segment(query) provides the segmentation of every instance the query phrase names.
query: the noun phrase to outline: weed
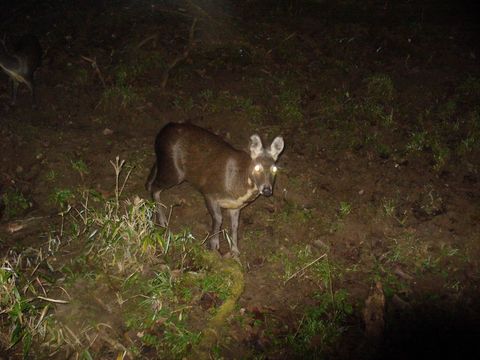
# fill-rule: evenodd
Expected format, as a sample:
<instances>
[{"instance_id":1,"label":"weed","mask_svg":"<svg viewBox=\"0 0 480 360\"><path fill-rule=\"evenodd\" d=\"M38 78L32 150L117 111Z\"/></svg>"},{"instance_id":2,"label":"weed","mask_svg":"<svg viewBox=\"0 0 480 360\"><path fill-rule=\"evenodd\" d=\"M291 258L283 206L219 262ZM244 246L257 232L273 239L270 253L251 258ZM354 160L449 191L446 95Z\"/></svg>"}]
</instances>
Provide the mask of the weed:
<instances>
[{"instance_id":1,"label":"weed","mask_svg":"<svg viewBox=\"0 0 480 360\"><path fill-rule=\"evenodd\" d=\"M284 269L283 279L285 284L295 278L304 277L316 282L321 286L328 286L326 285L331 279L331 274L332 268L335 270L339 270L338 266L333 265L329 262L326 254L319 256L315 255L311 246L307 245L308 246L294 246L288 256L280 253L280 251L272 256L272 260L280 261L283 265Z\"/></svg>"},{"instance_id":2,"label":"weed","mask_svg":"<svg viewBox=\"0 0 480 360\"><path fill-rule=\"evenodd\" d=\"M417 131L413 132L408 143L406 144L405 149L408 153L418 153L422 155L422 151L426 149L431 151L433 170L440 172L449 166L455 155L457 160L462 161L464 157L478 149L480 141L480 115L476 105L479 99L478 94L475 93L480 85L478 79L469 77L458 86L455 93L439 104L435 110L427 109L418 116L419 127Z\"/></svg>"},{"instance_id":3,"label":"weed","mask_svg":"<svg viewBox=\"0 0 480 360\"><path fill-rule=\"evenodd\" d=\"M213 91L209 89L205 89L200 92L198 96L201 101L205 103L207 103L211 101L213 99L214 95Z\"/></svg>"},{"instance_id":4,"label":"weed","mask_svg":"<svg viewBox=\"0 0 480 360\"><path fill-rule=\"evenodd\" d=\"M287 84L283 84L283 88L280 93L278 97L277 113L281 121L288 123L297 123L303 120L303 114L301 110L301 95L299 90L294 88L289 87Z\"/></svg>"},{"instance_id":5,"label":"weed","mask_svg":"<svg viewBox=\"0 0 480 360\"><path fill-rule=\"evenodd\" d=\"M356 113L363 117L368 124L376 126L379 125L385 130L389 130L390 131L394 129L394 113L392 103L395 95L395 91L392 80L388 75L382 74L377 74L365 79L366 87L365 96L357 101L353 102L352 106Z\"/></svg>"},{"instance_id":6,"label":"weed","mask_svg":"<svg viewBox=\"0 0 480 360\"><path fill-rule=\"evenodd\" d=\"M435 171L439 172L444 169L450 157L450 151L448 147L439 141L435 141L432 145L433 154L434 160L434 165L433 167Z\"/></svg>"},{"instance_id":7,"label":"weed","mask_svg":"<svg viewBox=\"0 0 480 360\"><path fill-rule=\"evenodd\" d=\"M464 137L461 141L458 147L458 152L461 156L471 152L480 147L480 111L475 110L469 112L466 116L466 122L465 127L468 129Z\"/></svg>"},{"instance_id":8,"label":"weed","mask_svg":"<svg viewBox=\"0 0 480 360\"><path fill-rule=\"evenodd\" d=\"M2 197L4 208L4 215L7 219L11 219L20 215L24 213L28 209L32 206L32 205L23 194L23 193L15 189L10 189L2 195Z\"/></svg>"},{"instance_id":9,"label":"weed","mask_svg":"<svg viewBox=\"0 0 480 360\"><path fill-rule=\"evenodd\" d=\"M393 217L395 216L396 208L396 204L395 200L391 199L384 199L383 203L383 207L384 213L388 216Z\"/></svg>"},{"instance_id":10,"label":"weed","mask_svg":"<svg viewBox=\"0 0 480 360\"><path fill-rule=\"evenodd\" d=\"M74 192L70 189L55 189L53 194L51 195L51 199L53 203L57 205L60 209L66 209L71 202L72 202L75 197Z\"/></svg>"},{"instance_id":11,"label":"weed","mask_svg":"<svg viewBox=\"0 0 480 360\"><path fill-rule=\"evenodd\" d=\"M385 197L382 201L382 209L384 214L388 217L392 218L397 221L400 225L404 225L407 219L407 212L406 210L402 211L401 210L399 206L399 200L397 199L385 199Z\"/></svg>"},{"instance_id":12,"label":"weed","mask_svg":"<svg viewBox=\"0 0 480 360\"><path fill-rule=\"evenodd\" d=\"M446 102L442 104L441 104L437 112L439 118L443 121L450 121L453 117L455 114L457 110L457 103L456 99L452 98L451 98Z\"/></svg>"},{"instance_id":13,"label":"weed","mask_svg":"<svg viewBox=\"0 0 480 360\"><path fill-rule=\"evenodd\" d=\"M441 195L435 190L433 186L429 185L424 187L424 189L419 197L417 201L417 212L424 216L428 217L432 217L442 213L445 211L445 203Z\"/></svg>"},{"instance_id":14,"label":"weed","mask_svg":"<svg viewBox=\"0 0 480 360\"><path fill-rule=\"evenodd\" d=\"M253 100L249 98L237 97L236 100L236 106L242 111L246 114L250 121L254 123L258 123L263 117L263 112L261 107L257 105L254 104Z\"/></svg>"},{"instance_id":15,"label":"weed","mask_svg":"<svg viewBox=\"0 0 480 360\"><path fill-rule=\"evenodd\" d=\"M477 105L480 100L480 79L472 76L468 76L457 88L457 92L460 99L464 102L471 103Z\"/></svg>"},{"instance_id":16,"label":"weed","mask_svg":"<svg viewBox=\"0 0 480 360\"><path fill-rule=\"evenodd\" d=\"M116 66L113 71L113 74L115 85L120 87L127 86L131 84L137 80L144 74L148 71L154 69L165 68L165 63L163 58L158 52L154 52L146 54L142 54L135 59L127 63L122 63Z\"/></svg>"},{"instance_id":17,"label":"weed","mask_svg":"<svg viewBox=\"0 0 480 360\"><path fill-rule=\"evenodd\" d=\"M115 109L119 106L122 108L130 107L140 102L142 98L132 86L128 85L117 85L108 88L104 90L100 103L104 105L108 109Z\"/></svg>"},{"instance_id":18,"label":"weed","mask_svg":"<svg viewBox=\"0 0 480 360\"><path fill-rule=\"evenodd\" d=\"M88 84L89 80L89 74L86 69L80 68L78 68L75 73L75 82L80 86L85 86Z\"/></svg>"},{"instance_id":19,"label":"weed","mask_svg":"<svg viewBox=\"0 0 480 360\"><path fill-rule=\"evenodd\" d=\"M304 224L313 219L313 214L311 209L304 208L294 203L290 202L286 202L280 213L279 211L279 216L283 219L282 222L287 224L294 223L302 223Z\"/></svg>"},{"instance_id":20,"label":"weed","mask_svg":"<svg viewBox=\"0 0 480 360\"><path fill-rule=\"evenodd\" d=\"M366 86L366 94L368 98L372 101L376 103L380 103L391 102L393 99L395 94L395 90L393 82L389 76L385 74L375 74L365 80Z\"/></svg>"},{"instance_id":21,"label":"weed","mask_svg":"<svg viewBox=\"0 0 480 360\"><path fill-rule=\"evenodd\" d=\"M88 166L87 165L83 160L79 159L77 160L71 160L71 164L73 169L78 172L80 176L82 181L84 180L84 175L88 174L89 172Z\"/></svg>"},{"instance_id":22,"label":"weed","mask_svg":"<svg viewBox=\"0 0 480 360\"><path fill-rule=\"evenodd\" d=\"M344 201L340 202L339 213L340 217L343 218L350 214L352 209L352 205L347 202L342 202Z\"/></svg>"},{"instance_id":23,"label":"weed","mask_svg":"<svg viewBox=\"0 0 480 360\"><path fill-rule=\"evenodd\" d=\"M311 359L319 358L326 353L344 331L347 318L353 313L353 308L349 301L347 292L343 289L335 290L333 284L343 276L340 266L329 259L327 253L316 257L311 246L294 246L291 253L283 254L280 249L271 259L280 262L284 267L284 284L291 280L302 277L306 278L322 289L320 292L315 292L312 297L316 300L316 305L308 307L303 313L295 332L287 334L285 338L285 344L293 351L294 357L301 359L306 358Z\"/></svg>"},{"instance_id":24,"label":"weed","mask_svg":"<svg viewBox=\"0 0 480 360\"><path fill-rule=\"evenodd\" d=\"M186 113L190 112L194 107L195 106L194 99L191 97L175 97L173 101L173 105L177 108L185 112Z\"/></svg>"},{"instance_id":25,"label":"weed","mask_svg":"<svg viewBox=\"0 0 480 360\"><path fill-rule=\"evenodd\" d=\"M459 146L457 151L459 155L464 155L471 152L476 148L478 143L478 139L475 136L471 135L466 138L462 140Z\"/></svg>"},{"instance_id":26,"label":"weed","mask_svg":"<svg viewBox=\"0 0 480 360\"><path fill-rule=\"evenodd\" d=\"M130 67L126 67L128 66L124 64L122 64L116 68L114 76L116 86L124 86L128 84L128 80L130 80L130 78L134 76L134 72L130 73Z\"/></svg>"},{"instance_id":27,"label":"weed","mask_svg":"<svg viewBox=\"0 0 480 360\"><path fill-rule=\"evenodd\" d=\"M255 104L253 100L239 95L233 95L228 91L224 91L217 93L212 92L212 91L208 89L201 92L198 96L201 109L208 112L215 113L223 111L232 111L245 113L250 120L254 122L260 122L264 115L264 113L261 106Z\"/></svg>"},{"instance_id":28,"label":"weed","mask_svg":"<svg viewBox=\"0 0 480 360\"><path fill-rule=\"evenodd\" d=\"M405 294L409 292L410 288L406 280L397 276L393 271L387 271L381 266L377 266L375 270L371 281L375 283L378 281L382 283L384 294L389 300L396 294Z\"/></svg>"},{"instance_id":29,"label":"weed","mask_svg":"<svg viewBox=\"0 0 480 360\"><path fill-rule=\"evenodd\" d=\"M57 174L55 170L53 169L52 169L48 171L46 175L46 180L50 182L56 181L54 180L57 178Z\"/></svg>"},{"instance_id":30,"label":"weed","mask_svg":"<svg viewBox=\"0 0 480 360\"><path fill-rule=\"evenodd\" d=\"M425 131L421 131L419 132L415 132L411 134L410 140L406 146L406 150L409 152L420 152L424 150L426 148L427 144L427 137L428 133Z\"/></svg>"},{"instance_id":31,"label":"weed","mask_svg":"<svg viewBox=\"0 0 480 360\"><path fill-rule=\"evenodd\" d=\"M61 274L61 284L56 284L52 274L49 284L59 285L64 293L71 299L69 305L65 304L62 311L54 311L46 316L50 308L45 306L44 302L30 300L37 295L37 284L42 290L42 297L53 299L45 280L40 281L38 277L33 281L5 262L0 269L0 327L10 329L10 344L1 344L3 348L16 346L21 343L26 355L34 346L37 351L39 343L43 343L41 353L66 351L85 358L91 358L97 355L89 346L92 338L121 350L131 358L141 353L144 347L152 347L161 358L183 358L194 345L200 341L201 333L190 327L189 314L203 292L213 292L223 301L229 296L232 280L224 273L212 273L202 266L200 244L188 233L175 234L158 230L154 223L154 204L138 198L122 201L121 197L127 181L133 168L126 166L124 161L117 158L111 163L115 171L115 199L105 201L88 191L76 194L69 190L57 190L53 197L62 208L62 226L57 236L51 235L47 250L39 252L38 257L45 253L55 257L60 248L75 243L76 256L67 264L56 267L50 263L45 268L45 273ZM109 320L95 317L106 309L120 315L114 320L138 335L128 347L122 345L123 339L111 338ZM105 299L105 291L115 290L115 297ZM28 259L28 265L33 263L23 252L17 259ZM69 204L74 197L81 201L80 205ZM90 303L88 298L99 299L100 307L94 302ZM203 320L211 316L211 312L204 311ZM91 198L96 199L95 207L91 207ZM78 246L84 247L79 253Z\"/></svg>"},{"instance_id":32,"label":"weed","mask_svg":"<svg viewBox=\"0 0 480 360\"><path fill-rule=\"evenodd\" d=\"M211 292L218 294L219 298L223 301L225 301L229 294L229 289L232 283L226 279L224 275L220 274L209 274L204 277L201 283L201 288L204 293Z\"/></svg>"},{"instance_id":33,"label":"weed","mask_svg":"<svg viewBox=\"0 0 480 360\"><path fill-rule=\"evenodd\" d=\"M325 354L345 330L345 324L347 319L353 312L353 307L349 302L346 290L334 290L333 283L333 278L338 277L338 273L333 273L334 268L327 259L319 264L319 268L325 291L315 293L312 297L316 300L317 305L306 309L294 334L287 335L286 340L287 345L291 347L295 355L295 358L310 358L314 359L320 357Z\"/></svg>"},{"instance_id":34,"label":"weed","mask_svg":"<svg viewBox=\"0 0 480 360\"><path fill-rule=\"evenodd\" d=\"M421 240L416 237L412 233L406 232L400 237L392 239L389 249L383 256L387 265L402 265L404 268L413 273L422 273L429 272L438 273L442 271L442 265L448 258L457 257L461 254L459 249L453 247L445 244L440 244L439 249L437 246Z\"/></svg>"},{"instance_id":35,"label":"weed","mask_svg":"<svg viewBox=\"0 0 480 360\"><path fill-rule=\"evenodd\" d=\"M3 328L5 336L0 337L0 347L4 349L9 349L21 343L23 358L29 358L29 354L31 349L33 338L45 336L50 317L46 316L50 306L38 298L38 293L32 283L26 286L22 284L28 284L25 274L21 270L25 264L22 260L22 255L16 256L14 255L9 258L5 257L1 260L0 273L0 324ZM7 328L4 327L4 323L8 324ZM41 281L38 276L37 281Z\"/></svg>"}]
</instances>

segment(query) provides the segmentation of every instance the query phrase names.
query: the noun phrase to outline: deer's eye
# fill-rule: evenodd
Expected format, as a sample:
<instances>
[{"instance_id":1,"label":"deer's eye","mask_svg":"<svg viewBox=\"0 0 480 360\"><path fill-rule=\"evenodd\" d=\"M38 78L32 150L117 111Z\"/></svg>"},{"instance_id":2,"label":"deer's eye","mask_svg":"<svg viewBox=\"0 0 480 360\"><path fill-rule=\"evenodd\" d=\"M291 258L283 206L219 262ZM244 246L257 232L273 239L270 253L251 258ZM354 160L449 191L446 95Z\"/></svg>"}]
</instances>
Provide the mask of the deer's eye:
<instances>
[{"instance_id":1,"label":"deer's eye","mask_svg":"<svg viewBox=\"0 0 480 360\"><path fill-rule=\"evenodd\" d=\"M272 165L271 170L272 173L275 174L277 173L278 169L275 165Z\"/></svg>"},{"instance_id":2,"label":"deer's eye","mask_svg":"<svg viewBox=\"0 0 480 360\"><path fill-rule=\"evenodd\" d=\"M254 170L256 172L260 172L263 168L264 167L260 164L256 164L258 165L255 165Z\"/></svg>"}]
</instances>

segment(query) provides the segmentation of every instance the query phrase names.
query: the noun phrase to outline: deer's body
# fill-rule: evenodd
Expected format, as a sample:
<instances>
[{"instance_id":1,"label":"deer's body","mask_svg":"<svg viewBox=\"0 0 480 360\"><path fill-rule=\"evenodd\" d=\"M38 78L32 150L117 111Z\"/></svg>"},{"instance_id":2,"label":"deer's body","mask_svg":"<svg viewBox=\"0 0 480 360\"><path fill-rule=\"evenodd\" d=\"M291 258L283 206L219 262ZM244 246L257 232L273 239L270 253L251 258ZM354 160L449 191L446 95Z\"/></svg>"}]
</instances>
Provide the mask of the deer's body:
<instances>
[{"instance_id":1,"label":"deer's body","mask_svg":"<svg viewBox=\"0 0 480 360\"><path fill-rule=\"evenodd\" d=\"M204 129L190 124L176 124L172 123L165 126L158 134L155 143L156 161L151 170L146 186L157 203L157 219L161 226L167 226L167 220L161 207L160 200L160 193L164 190L186 181L199 190L204 196L208 210L212 218L212 236L210 244L212 249L219 249L219 234L222 221L222 209L226 209L230 216L232 231L232 252L238 255L237 238L239 213L241 209L261 194L268 196L272 194L274 176L276 171L275 162L283 148L283 139L279 137L272 143L271 149L264 151L260 138L256 135L251 136L250 155L234 148L219 137Z\"/></svg>"},{"instance_id":2,"label":"deer's body","mask_svg":"<svg viewBox=\"0 0 480 360\"><path fill-rule=\"evenodd\" d=\"M32 95L32 103L35 104L35 94L34 71L40 66L42 57L42 49L37 38L31 35L27 35L20 38L18 42L12 47L11 51L8 51L4 45L0 45L0 68L10 77L12 89L12 104L15 104L19 84L24 83L29 89Z\"/></svg>"}]
</instances>

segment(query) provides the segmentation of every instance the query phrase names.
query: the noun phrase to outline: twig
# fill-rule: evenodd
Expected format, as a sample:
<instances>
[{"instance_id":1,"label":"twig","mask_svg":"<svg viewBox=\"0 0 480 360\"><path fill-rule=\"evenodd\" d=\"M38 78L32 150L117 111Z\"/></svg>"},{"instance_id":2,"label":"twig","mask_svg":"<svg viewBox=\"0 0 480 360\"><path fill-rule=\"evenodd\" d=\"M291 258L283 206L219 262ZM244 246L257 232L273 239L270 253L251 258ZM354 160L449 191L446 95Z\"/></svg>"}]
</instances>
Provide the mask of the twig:
<instances>
[{"instance_id":1,"label":"twig","mask_svg":"<svg viewBox=\"0 0 480 360\"><path fill-rule=\"evenodd\" d=\"M325 253L302 268L293 274L286 280L284 281L284 285L289 281L295 277L300 273L304 271L306 269L314 264L321 259L327 256L327 254Z\"/></svg>"},{"instance_id":2,"label":"twig","mask_svg":"<svg viewBox=\"0 0 480 360\"><path fill-rule=\"evenodd\" d=\"M125 355L127 355L129 359L133 359L134 358L132 353L122 344L116 340L104 333L101 333L99 337L106 342L116 350L118 351L122 351Z\"/></svg>"},{"instance_id":3,"label":"twig","mask_svg":"<svg viewBox=\"0 0 480 360\"><path fill-rule=\"evenodd\" d=\"M121 196L128 180L132 171L134 170L134 166L132 166L127 173L125 177L122 185L119 192L119 196Z\"/></svg>"},{"instance_id":4,"label":"twig","mask_svg":"<svg viewBox=\"0 0 480 360\"><path fill-rule=\"evenodd\" d=\"M46 314L49 308L49 307L48 303L43 309L42 311L39 319L36 326L33 328L37 329L40 325Z\"/></svg>"},{"instance_id":5,"label":"twig","mask_svg":"<svg viewBox=\"0 0 480 360\"><path fill-rule=\"evenodd\" d=\"M72 298L69 294L63 287L59 286L58 286L68 297L71 301Z\"/></svg>"},{"instance_id":6,"label":"twig","mask_svg":"<svg viewBox=\"0 0 480 360\"><path fill-rule=\"evenodd\" d=\"M219 23L218 21L213 18L210 14L198 5L192 1L190 0L186 0L187 3L191 8L194 11L202 17L209 20L207 21L210 23L214 23L218 25Z\"/></svg>"},{"instance_id":7,"label":"twig","mask_svg":"<svg viewBox=\"0 0 480 360\"><path fill-rule=\"evenodd\" d=\"M178 55L166 68L162 77L161 86L164 89L166 86L171 70L181 62L188 58L190 51L193 47L194 43L194 39L195 29L197 21L197 18L194 18L189 32L189 37L188 42L182 54Z\"/></svg>"},{"instance_id":8,"label":"twig","mask_svg":"<svg viewBox=\"0 0 480 360\"><path fill-rule=\"evenodd\" d=\"M49 298L41 296L37 296L37 298L47 301L55 303L64 304L68 304L69 302L64 300Z\"/></svg>"},{"instance_id":9,"label":"twig","mask_svg":"<svg viewBox=\"0 0 480 360\"><path fill-rule=\"evenodd\" d=\"M278 47L285 42L289 40L295 36L296 36L296 32L293 32L285 38L277 45L272 48L266 52L265 56L267 56L271 54L274 49Z\"/></svg>"},{"instance_id":10,"label":"twig","mask_svg":"<svg viewBox=\"0 0 480 360\"><path fill-rule=\"evenodd\" d=\"M331 299L333 307L334 317L336 314L336 309L335 294L333 290L333 280L332 278L330 264L327 257L328 272L329 282L329 292L330 290Z\"/></svg>"},{"instance_id":11,"label":"twig","mask_svg":"<svg viewBox=\"0 0 480 360\"><path fill-rule=\"evenodd\" d=\"M292 339L295 339L298 334L303 323L305 319L306 314L304 313L300 322Z\"/></svg>"},{"instance_id":12,"label":"twig","mask_svg":"<svg viewBox=\"0 0 480 360\"><path fill-rule=\"evenodd\" d=\"M23 229L33 222L47 218L51 218L51 214L46 216L39 216L18 220L8 223L7 223L5 227L7 232L12 233L18 232L19 231Z\"/></svg>"},{"instance_id":13,"label":"twig","mask_svg":"<svg viewBox=\"0 0 480 360\"><path fill-rule=\"evenodd\" d=\"M81 345L81 341L80 340L74 332L66 325L64 325L64 327L67 331L72 337L74 340L76 344Z\"/></svg>"},{"instance_id":14,"label":"twig","mask_svg":"<svg viewBox=\"0 0 480 360\"><path fill-rule=\"evenodd\" d=\"M138 50L147 43L147 42L152 41L154 45L155 48L158 40L158 34L154 34L147 37L139 43L136 47L137 51Z\"/></svg>"},{"instance_id":15,"label":"twig","mask_svg":"<svg viewBox=\"0 0 480 360\"><path fill-rule=\"evenodd\" d=\"M164 8L161 8L157 6L156 5L153 9L152 7L152 11L156 11L163 12L180 16L186 17L188 18L192 18L192 16L187 13L185 13L181 11L177 11Z\"/></svg>"},{"instance_id":16,"label":"twig","mask_svg":"<svg viewBox=\"0 0 480 360\"><path fill-rule=\"evenodd\" d=\"M97 64L96 58L89 58L85 56L81 55L81 58L90 63L92 67L95 71L101 81L104 88L106 88L106 84L103 76Z\"/></svg>"},{"instance_id":17,"label":"twig","mask_svg":"<svg viewBox=\"0 0 480 360\"><path fill-rule=\"evenodd\" d=\"M43 285L38 277L36 277L36 280L37 282L40 286L45 296L47 296L47 293ZM36 268L37 269L40 264L41 263L39 263Z\"/></svg>"},{"instance_id":18,"label":"twig","mask_svg":"<svg viewBox=\"0 0 480 360\"><path fill-rule=\"evenodd\" d=\"M120 160L120 157L117 155L114 163L111 159L110 162L114 169L115 173L115 196L116 212L118 213L119 202L119 198L121 193L119 182L120 174L125 163L125 160ZM123 191L123 186L122 189Z\"/></svg>"}]
</instances>

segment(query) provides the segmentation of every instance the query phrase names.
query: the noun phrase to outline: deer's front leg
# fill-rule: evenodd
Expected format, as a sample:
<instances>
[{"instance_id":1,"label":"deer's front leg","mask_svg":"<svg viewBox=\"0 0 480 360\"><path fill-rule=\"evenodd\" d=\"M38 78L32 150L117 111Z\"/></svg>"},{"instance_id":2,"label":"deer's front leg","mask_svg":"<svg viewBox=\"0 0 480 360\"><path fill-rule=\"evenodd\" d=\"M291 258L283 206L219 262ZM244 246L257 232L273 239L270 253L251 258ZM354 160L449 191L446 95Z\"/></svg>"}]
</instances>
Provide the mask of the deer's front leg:
<instances>
[{"instance_id":1,"label":"deer's front leg","mask_svg":"<svg viewBox=\"0 0 480 360\"><path fill-rule=\"evenodd\" d=\"M215 250L219 250L219 235L221 227L222 221L222 213L221 208L218 203L212 199L206 198L207 208L212 218L212 232L210 242L210 249Z\"/></svg>"},{"instance_id":2,"label":"deer's front leg","mask_svg":"<svg viewBox=\"0 0 480 360\"><path fill-rule=\"evenodd\" d=\"M230 217L231 227L231 251L234 256L238 256L240 253L238 249L237 241L238 237L238 227L239 221L240 209L229 209L228 212Z\"/></svg>"}]
</instances>

